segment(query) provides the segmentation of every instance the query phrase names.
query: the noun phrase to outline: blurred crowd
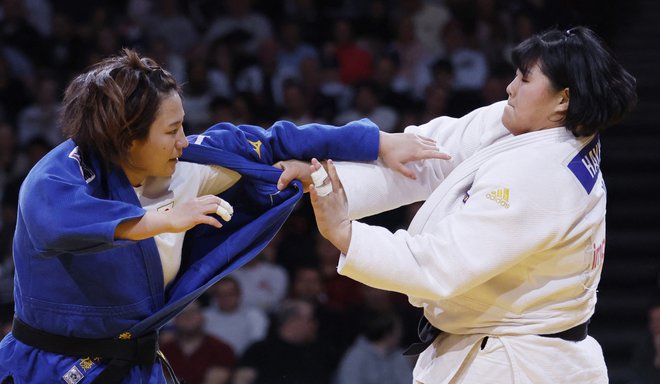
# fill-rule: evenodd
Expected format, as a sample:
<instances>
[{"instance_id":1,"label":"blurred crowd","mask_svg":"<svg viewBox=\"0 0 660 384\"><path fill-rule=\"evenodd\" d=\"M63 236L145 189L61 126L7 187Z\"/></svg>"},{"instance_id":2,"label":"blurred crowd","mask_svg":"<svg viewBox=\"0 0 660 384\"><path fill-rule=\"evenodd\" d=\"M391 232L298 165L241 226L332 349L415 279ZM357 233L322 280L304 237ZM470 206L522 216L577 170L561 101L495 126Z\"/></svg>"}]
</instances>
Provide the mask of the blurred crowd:
<instances>
[{"instance_id":1,"label":"blurred crowd","mask_svg":"<svg viewBox=\"0 0 660 384\"><path fill-rule=\"evenodd\" d=\"M2 0L0 8L0 202L0 309L4 335L11 327L13 272L11 242L15 223L19 187L26 173L44 154L64 140L58 118L63 89L73 77L103 57L116 54L122 47L131 47L152 58L173 73L182 86L186 133L193 134L221 121L267 127L281 118L300 124L319 122L339 125L365 116L376 122L383 131L396 132L412 124L420 124L440 115L454 116L507 97L505 89L514 73L507 56L511 48L530 35L551 26L589 25L607 39L615 33L615 7L603 7L595 1L497 0L123 0L88 1ZM408 305L405 297L364 286L335 273L339 251L317 234L309 202L303 199L274 242L255 260L222 281L184 311L162 333L162 348L185 383L263 382L318 383L411 383L411 366L399 350L415 339L420 312ZM366 220L394 230L406 226L417 206L411 205Z\"/></svg>"}]
</instances>

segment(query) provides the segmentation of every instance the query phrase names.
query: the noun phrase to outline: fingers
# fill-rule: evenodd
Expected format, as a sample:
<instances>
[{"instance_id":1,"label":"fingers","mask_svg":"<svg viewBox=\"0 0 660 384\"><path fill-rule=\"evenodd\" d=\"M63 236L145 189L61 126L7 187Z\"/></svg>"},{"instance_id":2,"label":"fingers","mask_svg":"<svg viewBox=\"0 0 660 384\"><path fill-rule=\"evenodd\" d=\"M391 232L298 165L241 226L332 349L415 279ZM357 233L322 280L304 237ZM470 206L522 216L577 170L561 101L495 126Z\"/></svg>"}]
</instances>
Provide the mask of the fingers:
<instances>
[{"instance_id":1,"label":"fingers","mask_svg":"<svg viewBox=\"0 0 660 384\"><path fill-rule=\"evenodd\" d=\"M281 191L285 189L292 181L293 180L293 176L290 171L289 173L283 162L279 162L275 164L274 165L274 166L283 170L277 183L277 189Z\"/></svg>"},{"instance_id":2,"label":"fingers","mask_svg":"<svg viewBox=\"0 0 660 384\"><path fill-rule=\"evenodd\" d=\"M316 191L319 196L325 196L332 192L333 188L331 182L327 180L328 175L324 168L320 165L311 175Z\"/></svg>"},{"instance_id":3,"label":"fingers","mask_svg":"<svg viewBox=\"0 0 660 384\"><path fill-rule=\"evenodd\" d=\"M419 155L419 158L416 160L432 159L451 160L452 156L450 154L441 152L436 148L437 149L430 150L426 150L422 151Z\"/></svg>"},{"instance_id":4,"label":"fingers","mask_svg":"<svg viewBox=\"0 0 660 384\"><path fill-rule=\"evenodd\" d=\"M436 146L436 142L434 139L424 136L420 135L416 135L417 138L421 140L424 144L433 145L431 146Z\"/></svg>"},{"instance_id":5,"label":"fingers","mask_svg":"<svg viewBox=\"0 0 660 384\"><path fill-rule=\"evenodd\" d=\"M320 162L315 158L312 158L311 163L311 168L312 172L316 171L320 168L322 168L322 166Z\"/></svg>"},{"instance_id":6,"label":"fingers","mask_svg":"<svg viewBox=\"0 0 660 384\"><path fill-rule=\"evenodd\" d=\"M416 175L412 170L408 169L405 165L401 164L398 164L395 170L397 172L408 178L413 179L411 180L416 180Z\"/></svg>"},{"instance_id":7,"label":"fingers","mask_svg":"<svg viewBox=\"0 0 660 384\"><path fill-rule=\"evenodd\" d=\"M309 187L310 201L313 207L314 207L317 205L318 201L318 193L316 189L313 184L310 184Z\"/></svg>"},{"instance_id":8,"label":"fingers","mask_svg":"<svg viewBox=\"0 0 660 384\"><path fill-rule=\"evenodd\" d=\"M338 191L343 188L339 179L336 169L332 160L328 160L327 164L328 168L328 175L332 184L332 188L337 191Z\"/></svg>"},{"instance_id":9,"label":"fingers","mask_svg":"<svg viewBox=\"0 0 660 384\"><path fill-rule=\"evenodd\" d=\"M221 222L213 217L211 216L205 215L203 220L202 222L203 224L207 224L217 228L221 228L223 226Z\"/></svg>"},{"instance_id":10,"label":"fingers","mask_svg":"<svg viewBox=\"0 0 660 384\"><path fill-rule=\"evenodd\" d=\"M233 208L229 203L222 199L220 199L220 205L219 203L216 209L216 213L225 221L230 221L232 217L234 212Z\"/></svg>"},{"instance_id":11,"label":"fingers","mask_svg":"<svg viewBox=\"0 0 660 384\"><path fill-rule=\"evenodd\" d=\"M219 216L225 221L230 221L233 215L234 210L230 203L214 195L207 195L197 198L201 205L200 206L202 213L207 215L211 213L215 213ZM216 219L207 216L216 221Z\"/></svg>"}]
</instances>

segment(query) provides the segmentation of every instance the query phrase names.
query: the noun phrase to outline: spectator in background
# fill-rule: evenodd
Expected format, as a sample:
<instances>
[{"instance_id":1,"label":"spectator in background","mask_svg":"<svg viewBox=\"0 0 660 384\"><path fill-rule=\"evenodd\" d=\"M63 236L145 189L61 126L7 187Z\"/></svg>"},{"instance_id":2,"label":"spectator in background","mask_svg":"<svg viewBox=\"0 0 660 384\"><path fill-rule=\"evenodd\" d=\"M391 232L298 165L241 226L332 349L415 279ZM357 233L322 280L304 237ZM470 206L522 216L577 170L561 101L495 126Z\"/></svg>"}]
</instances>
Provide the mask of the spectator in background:
<instances>
[{"instance_id":1,"label":"spectator in background","mask_svg":"<svg viewBox=\"0 0 660 384\"><path fill-rule=\"evenodd\" d=\"M401 0L402 14L412 17L417 38L431 55L442 55L445 53L443 43L439 38L444 26L451 18L451 13L444 5L423 0Z\"/></svg>"},{"instance_id":2,"label":"spectator in background","mask_svg":"<svg viewBox=\"0 0 660 384\"><path fill-rule=\"evenodd\" d=\"M33 138L23 147L21 155L15 155L15 164L24 163L24 165L15 167L14 172L5 183L0 183L0 314L0 328L0 334L5 334L10 329L14 311L13 305L14 299L13 295L14 287L14 263L12 255L12 244L17 218L19 189L29 169L33 166L52 148L49 142L45 138L37 136ZM0 124L0 149L5 144L5 140L12 142L11 130L7 124ZM0 150L0 158L5 153Z\"/></svg>"},{"instance_id":3,"label":"spectator in background","mask_svg":"<svg viewBox=\"0 0 660 384\"><path fill-rule=\"evenodd\" d=\"M452 116L461 116L478 107L482 106L481 102L480 93L488 74L489 67L484 53L472 47L470 43L472 36L469 36L464 25L457 20L453 19L446 24L443 29L442 39L446 49L446 57L451 63L453 75L451 92L452 90L452 94L449 112Z\"/></svg>"},{"instance_id":4,"label":"spectator in background","mask_svg":"<svg viewBox=\"0 0 660 384\"><path fill-rule=\"evenodd\" d=\"M228 98L232 97L234 93L233 79L235 70L234 67L234 60L232 52L226 42L221 39L217 39L208 46L208 78L215 95ZM213 120L216 121L225 121L223 120Z\"/></svg>"},{"instance_id":5,"label":"spectator in background","mask_svg":"<svg viewBox=\"0 0 660 384\"><path fill-rule=\"evenodd\" d=\"M338 360L336 352L322 340L317 337L317 320L315 316L313 305L303 300L286 300L279 307L275 317L275 328L273 334L267 339L251 345L239 361L235 376L234 384L273 384L277 383L296 384L329 384Z\"/></svg>"},{"instance_id":6,"label":"spectator in background","mask_svg":"<svg viewBox=\"0 0 660 384\"><path fill-rule=\"evenodd\" d=\"M20 111L30 103L31 99L27 91L28 87L20 78L15 75L9 59L13 50L3 47L0 41L0 118L15 127L18 112Z\"/></svg>"},{"instance_id":7,"label":"spectator in background","mask_svg":"<svg viewBox=\"0 0 660 384\"><path fill-rule=\"evenodd\" d=\"M335 124L342 125L354 120L362 118L368 118L376 124L383 132L393 132L398 129L399 116L395 109L389 106L382 104L378 88L372 81L362 81L354 85L355 95L352 108L340 114L335 119Z\"/></svg>"},{"instance_id":8,"label":"spectator in background","mask_svg":"<svg viewBox=\"0 0 660 384\"><path fill-rule=\"evenodd\" d=\"M241 356L247 347L252 343L261 340L266 336L269 324L268 318L260 308L244 306L242 302L242 290L238 282L232 277L226 277L210 288L211 303L209 307L204 310L205 324L205 331L229 344L237 357Z\"/></svg>"},{"instance_id":9,"label":"spectator in background","mask_svg":"<svg viewBox=\"0 0 660 384\"><path fill-rule=\"evenodd\" d=\"M12 126L5 122L0 122L0 199L2 199L2 191L4 187L15 174L17 171L17 165L18 147L15 133ZM0 228L2 228L2 221L0 218Z\"/></svg>"},{"instance_id":10,"label":"spectator in background","mask_svg":"<svg viewBox=\"0 0 660 384\"><path fill-rule=\"evenodd\" d=\"M278 68L287 68L294 72L299 70L302 60L309 58L318 59L318 53L315 47L305 42L301 33L301 28L297 21L287 19L280 24L279 29L279 34L280 48L278 58Z\"/></svg>"},{"instance_id":11,"label":"spectator in background","mask_svg":"<svg viewBox=\"0 0 660 384\"><path fill-rule=\"evenodd\" d=\"M436 82L450 90L454 88L455 77L455 73L454 68L452 63L449 59L445 58L439 58L434 60L429 64L430 74L430 78L429 83Z\"/></svg>"},{"instance_id":12,"label":"spectator in background","mask_svg":"<svg viewBox=\"0 0 660 384\"><path fill-rule=\"evenodd\" d=\"M185 119L186 128L190 134L195 134L200 133L206 128L212 125L210 110L210 104L215 95L209 81L208 67L205 60L189 60L187 64L187 75L188 81L182 85L183 95L182 100L183 106L186 112Z\"/></svg>"},{"instance_id":13,"label":"spectator in background","mask_svg":"<svg viewBox=\"0 0 660 384\"><path fill-rule=\"evenodd\" d=\"M298 81L293 79L289 79L283 83L283 102L284 106L283 113L279 118L282 119L291 121L297 125L302 125L317 122L324 123L323 119L315 116L309 107L309 100L306 96L304 86Z\"/></svg>"},{"instance_id":14,"label":"spectator in background","mask_svg":"<svg viewBox=\"0 0 660 384\"><path fill-rule=\"evenodd\" d=\"M75 73L83 69L87 48L82 40L77 34L70 15L62 12L57 12L53 14L52 27L52 33L48 37L46 41L46 47L48 55L48 64L49 68L57 79L58 84L63 84L69 81L72 73Z\"/></svg>"},{"instance_id":15,"label":"spectator in background","mask_svg":"<svg viewBox=\"0 0 660 384\"><path fill-rule=\"evenodd\" d=\"M173 320L174 330L174 339L161 345L161 350L169 361L177 375L178 379L187 384L228 384L236 361L232 348L217 338L206 333L204 329L204 318L199 301L193 301L180 313Z\"/></svg>"},{"instance_id":16,"label":"spectator in background","mask_svg":"<svg viewBox=\"0 0 660 384\"><path fill-rule=\"evenodd\" d=\"M388 51L397 58L396 86L398 91L413 94L417 91L423 78L423 71L426 70L426 65L429 60L430 55L426 48L418 38L415 32L415 26L411 16L403 16L399 22L395 38L390 45Z\"/></svg>"},{"instance_id":17,"label":"spectator in background","mask_svg":"<svg viewBox=\"0 0 660 384\"><path fill-rule=\"evenodd\" d=\"M154 58L157 62L162 63L163 67L167 69L179 83L184 84L187 80L187 65L183 56L177 54L172 51L167 42L163 37L155 37L157 38L151 39L147 42L146 51L149 56Z\"/></svg>"},{"instance_id":18,"label":"spectator in background","mask_svg":"<svg viewBox=\"0 0 660 384\"><path fill-rule=\"evenodd\" d=\"M336 266L339 260L340 254L339 250L329 241L321 236L317 236L316 245L316 253L319 259L319 269L322 282L325 288L325 305L330 309L339 313L344 313L350 308L358 306L362 303L361 288L362 284L354 280L338 274L336 270Z\"/></svg>"},{"instance_id":19,"label":"spectator in background","mask_svg":"<svg viewBox=\"0 0 660 384\"><path fill-rule=\"evenodd\" d=\"M426 89L423 105L423 108L419 116L419 120L415 124L419 124L447 114L448 110L448 103L451 91L443 83L435 81L428 85Z\"/></svg>"},{"instance_id":20,"label":"spectator in background","mask_svg":"<svg viewBox=\"0 0 660 384\"><path fill-rule=\"evenodd\" d=\"M482 105L488 105L507 98L506 87L511 80L511 68L506 62L499 62L491 66L488 76L481 91Z\"/></svg>"},{"instance_id":21,"label":"spectator in background","mask_svg":"<svg viewBox=\"0 0 660 384\"><path fill-rule=\"evenodd\" d=\"M287 294L289 278L285 269L281 266L273 262L275 255L275 243L272 242L255 258L245 265L233 272L233 276L242 288L243 296L242 300L244 305L260 308L268 313L274 311Z\"/></svg>"},{"instance_id":22,"label":"spectator in background","mask_svg":"<svg viewBox=\"0 0 660 384\"><path fill-rule=\"evenodd\" d=\"M237 73L235 84L237 91L251 94L253 98L256 102L260 112L259 115L266 120L273 120L276 116L284 102L283 99L283 84L288 78L298 78L297 70L289 67L280 67L278 59L279 53L279 43L273 38L267 38L260 42L258 54L256 56L257 60L246 66L244 69Z\"/></svg>"},{"instance_id":23,"label":"spectator in background","mask_svg":"<svg viewBox=\"0 0 660 384\"><path fill-rule=\"evenodd\" d=\"M454 74L453 90L458 91L475 91L480 89L484 84L488 71L488 64L485 55L480 51L472 47L470 43L471 38L463 25L458 20L452 19L443 27L441 38L446 50L446 57L451 61Z\"/></svg>"},{"instance_id":24,"label":"spectator in background","mask_svg":"<svg viewBox=\"0 0 660 384\"><path fill-rule=\"evenodd\" d=\"M403 329L402 344L407 345L418 340L417 327L421 313L418 309L409 307L403 295L398 294L379 289L360 283L359 288L359 296L363 299L360 303L346 310L344 314L346 327L345 332L350 342L353 342L360 333L360 326L366 319L375 314L381 314L386 315L393 312L397 314L403 323Z\"/></svg>"},{"instance_id":25,"label":"spectator in background","mask_svg":"<svg viewBox=\"0 0 660 384\"><path fill-rule=\"evenodd\" d=\"M247 35L244 48L247 53L254 54L258 52L260 44L266 39L273 37L273 29L270 20L260 13L253 10L252 4L252 0L225 0L224 2L226 13L222 13L220 17L216 18L209 27L204 39L209 43L220 37L226 36L234 32L239 31Z\"/></svg>"},{"instance_id":26,"label":"spectator in background","mask_svg":"<svg viewBox=\"0 0 660 384\"><path fill-rule=\"evenodd\" d=\"M228 98L218 96L212 99L209 106L209 112L211 117L211 121L220 122L235 122L234 113L232 109L232 101Z\"/></svg>"},{"instance_id":27,"label":"spectator in background","mask_svg":"<svg viewBox=\"0 0 660 384\"><path fill-rule=\"evenodd\" d=\"M628 384L652 384L660 382L660 290L655 293L653 301L649 307L648 312L648 329L643 339L637 345L631 358L630 367L631 378Z\"/></svg>"},{"instance_id":28,"label":"spectator in background","mask_svg":"<svg viewBox=\"0 0 660 384\"><path fill-rule=\"evenodd\" d=\"M322 121L331 121L336 115L338 108L338 102L334 96L324 93L324 85L328 83L323 83L323 70L318 58L308 57L301 60L299 69L300 81L303 87L304 95L312 113Z\"/></svg>"},{"instance_id":29,"label":"spectator in background","mask_svg":"<svg viewBox=\"0 0 660 384\"><path fill-rule=\"evenodd\" d=\"M231 102L233 118L232 122L237 125L242 124L257 124L260 120L255 115L256 103L252 94L243 92L235 95Z\"/></svg>"},{"instance_id":30,"label":"spectator in background","mask_svg":"<svg viewBox=\"0 0 660 384\"><path fill-rule=\"evenodd\" d=\"M371 313L362 321L360 334L357 339L343 356L339 365L335 379L333 384L409 384L413 380L411 364L404 355L400 345L402 330L401 321L394 311L385 313Z\"/></svg>"},{"instance_id":31,"label":"spectator in background","mask_svg":"<svg viewBox=\"0 0 660 384\"><path fill-rule=\"evenodd\" d=\"M340 81L345 84L352 85L360 81L369 79L373 71L373 59L371 53L357 44L355 38L353 25L351 21L347 19L337 19L333 26L333 40L325 45L323 53L327 59L336 60L339 66L339 71Z\"/></svg>"},{"instance_id":32,"label":"spectator in background","mask_svg":"<svg viewBox=\"0 0 660 384\"><path fill-rule=\"evenodd\" d=\"M350 341L343 327L341 314L328 305L326 292L320 269L314 264L300 265L295 271L292 277L292 281L289 298L303 300L312 304L314 308L315 315L318 325L318 329L317 333L318 337L334 347L337 350L342 350L346 347Z\"/></svg>"},{"instance_id":33,"label":"spectator in background","mask_svg":"<svg viewBox=\"0 0 660 384\"><path fill-rule=\"evenodd\" d=\"M500 3L496 0L476 0L476 5L475 9L476 17L475 36L479 51L484 52L489 62L497 62L508 59L503 55L506 51L506 46L510 39L512 33L511 28L511 19L507 13L503 11Z\"/></svg>"},{"instance_id":34,"label":"spectator in background","mask_svg":"<svg viewBox=\"0 0 660 384\"><path fill-rule=\"evenodd\" d=\"M184 56L187 52L199 38L198 33L191 19L180 11L177 0L162 0L152 3L151 11L146 18L145 23L145 30L150 40L161 38L165 40L173 53Z\"/></svg>"},{"instance_id":35,"label":"spectator in background","mask_svg":"<svg viewBox=\"0 0 660 384\"><path fill-rule=\"evenodd\" d=\"M59 97L60 91L58 84L54 76L45 73L37 77L34 93L34 98L35 102L27 106L19 112L17 123L19 144L25 145L33 138L39 136L47 139L51 146L55 146L63 141L64 139L59 120L61 109L61 105Z\"/></svg>"},{"instance_id":36,"label":"spectator in background","mask_svg":"<svg viewBox=\"0 0 660 384\"><path fill-rule=\"evenodd\" d=\"M408 106L410 99L408 84L403 80L398 77L399 67L399 57L394 54L386 53L378 56L375 60L374 71L371 79L375 84L381 95L381 100L383 104L400 110Z\"/></svg>"},{"instance_id":37,"label":"spectator in background","mask_svg":"<svg viewBox=\"0 0 660 384\"><path fill-rule=\"evenodd\" d=\"M36 28L31 24L27 14L23 0L4 0L2 3L2 16L0 19L0 40L6 45L14 48L20 51L30 59L34 63L40 63L47 62L45 55L46 51L44 38Z\"/></svg>"},{"instance_id":38,"label":"spectator in background","mask_svg":"<svg viewBox=\"0 0 660 384\"><path fill-rule=\"evenodd\" d=\"M315 245L316 232L311 214L311 207L305 199L306 204L300 204L289 217L286 225L279 234L276 262L284 267L287 271L288 276L293 279L296 270L299 266L306 265L313 265L318 262L317 256L314 251Z\"/></svg>"}]
</instances>

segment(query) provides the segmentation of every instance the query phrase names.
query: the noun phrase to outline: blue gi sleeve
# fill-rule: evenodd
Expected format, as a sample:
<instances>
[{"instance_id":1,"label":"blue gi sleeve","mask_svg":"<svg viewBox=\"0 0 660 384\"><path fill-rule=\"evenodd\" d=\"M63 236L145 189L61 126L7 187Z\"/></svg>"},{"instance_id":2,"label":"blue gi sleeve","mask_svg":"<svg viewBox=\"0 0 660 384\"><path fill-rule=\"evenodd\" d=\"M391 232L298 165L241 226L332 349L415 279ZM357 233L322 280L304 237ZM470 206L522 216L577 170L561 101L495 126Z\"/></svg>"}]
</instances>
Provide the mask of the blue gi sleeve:
<instances>
[{"instance_id":1,"label":"blue gi sleeve","mask_svg":"<svg viewBox=\"0 0 660 384\"><path fill-rule=\"evenodd\" d=\"M129 199L136 199L134 191L127 189L125 185L110 187L123 188L124 201L121 200L122 191L103 192L103 184L113 184L111 177L101 182L99 175L89 183L83 178L75 160L57 155L58 149L48 155L33 168L23 183L19 197L19 221L23 222L27 237L34 249L44 255L53 255L61 253L86 253L104 251L132 241L115 241L114 234L117 225L123 221L143 216L145 211Z\"/></svg>"},{"instance_id":2,"label":"blue gi sleeve","mask_svg":"<svg viewBox=\"0 0 660 384\"><path fill-rule=\"evenodd\" d=\"M201 134L189 136L190 144L197 144L206 145L239 154L261 163L272 164L278 161L295 158L300 159L310 159L314 157L321 159L364 161L374 160L378 158L379 139L379 128L374 123L367 119L361 119L342 126L334 126L314 123L298 126L288 121L278 121L267 129L251 125L243 125L235 126L229 123L222 123L214 125Z\"/></svg>"}]
</instances>

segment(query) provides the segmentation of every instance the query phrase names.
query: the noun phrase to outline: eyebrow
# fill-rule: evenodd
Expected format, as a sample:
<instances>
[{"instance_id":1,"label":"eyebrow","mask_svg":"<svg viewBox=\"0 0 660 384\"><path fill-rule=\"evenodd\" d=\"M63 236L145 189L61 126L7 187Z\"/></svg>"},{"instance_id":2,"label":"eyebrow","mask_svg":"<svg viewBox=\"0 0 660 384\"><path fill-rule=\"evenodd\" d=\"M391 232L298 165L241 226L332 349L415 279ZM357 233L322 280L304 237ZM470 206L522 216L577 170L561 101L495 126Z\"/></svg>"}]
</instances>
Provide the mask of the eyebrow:
<instances>
[{"instance_id":1,"label":"eyebrow","mask_svg":"<svg viewBox=\"0 0 660 384\"><path fill-rule=\"evenodd\" d=\"M168 126L172 127L182 125L184 120L183 118L175 121L172 121Z\"/></svg>"}]
</instances>

